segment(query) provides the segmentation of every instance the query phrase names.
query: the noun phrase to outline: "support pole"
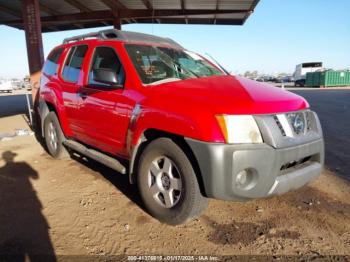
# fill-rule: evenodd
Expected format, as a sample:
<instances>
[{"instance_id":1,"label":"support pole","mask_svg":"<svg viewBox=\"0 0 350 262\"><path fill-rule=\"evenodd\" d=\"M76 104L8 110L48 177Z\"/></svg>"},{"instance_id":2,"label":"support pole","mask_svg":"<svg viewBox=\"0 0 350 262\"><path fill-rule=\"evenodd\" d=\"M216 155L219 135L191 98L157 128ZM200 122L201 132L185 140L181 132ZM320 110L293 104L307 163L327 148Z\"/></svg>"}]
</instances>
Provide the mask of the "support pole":
<instances>
[{"instance_id":1,"label":"support pole","mask_svg":"<svg viewBox=\"0 0 350 262\"><path fill-rule=\"evenodd\" d=\"M116 1L113 1L112 9L113 17L114 15L113 25L114 29L121 30L121 20L120 18L118 6L117 7Z\"/></svg>"},{"instance_id":2,"label":"support pole","mask_svg":"<svg viewBox=\"0 0 350 262\"><path fill-rule=\"evenodd\" d=\"M35 112L36 107L38 104L38 96L40 73L41 69L44 62L43 47L41 26L40 13L39 0L23 0L22 5L23 17L25 33L28 59L31 87L32 85L32 98Z\"/></svg>"},{"instance_id":3,"label":"support pole","mask_svg":"<svg viewBox=\"0 0 350 262\"><path fill-rule=\"evenodd\" d=\"M115 17L113 23L114 29L121 30L121 19L117 17Z\"/></svg>"},{"instance_id":4,"label":"support pole","mask_svg":"<svg viewBox=\"0 0 350 262\"><path fill-rule=\"evenodd\" d=\"M29 115L30 125L33 129L33 123L32 112L30 102L29 95L30 94L26 93L26 98L27 104L28 113Z\"/></svg>"}]
</instances>

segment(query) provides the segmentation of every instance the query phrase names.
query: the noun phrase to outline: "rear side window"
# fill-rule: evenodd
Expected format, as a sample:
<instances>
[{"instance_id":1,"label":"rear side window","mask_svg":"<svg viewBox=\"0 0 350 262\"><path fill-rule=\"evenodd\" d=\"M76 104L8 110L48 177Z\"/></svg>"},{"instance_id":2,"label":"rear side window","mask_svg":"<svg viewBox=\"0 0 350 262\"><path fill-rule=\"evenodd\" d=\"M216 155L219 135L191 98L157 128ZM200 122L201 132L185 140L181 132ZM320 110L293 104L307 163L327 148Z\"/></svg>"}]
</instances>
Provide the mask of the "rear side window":
<instances>
[{"instance_id":1,"label":"rear side window","mask_svg":"<svg viewBox=\"0 0 350 262\"><path fill-rule=\"evenodd\" d=\"M85 55L88 49L88 46L84 45L80 46L75 46L70 49L67 59L66 59L64 67L62 72L62 76L64 80L75 83L78 82L79 76L82 66Z\"/></svg>"},{"instance_id":2,"label":"rear side window","mask_svg":"<svg viewBox=\"0 0 350 262\"><path fill-rule=\"evenodd\" d=\"M47 59L47 60L43 69L43 73L49 76L53 75L57 73L58 65L59 58L60 58L63 51L63 48L60 48L53 50Z\"/></svg>"}]
</instances>

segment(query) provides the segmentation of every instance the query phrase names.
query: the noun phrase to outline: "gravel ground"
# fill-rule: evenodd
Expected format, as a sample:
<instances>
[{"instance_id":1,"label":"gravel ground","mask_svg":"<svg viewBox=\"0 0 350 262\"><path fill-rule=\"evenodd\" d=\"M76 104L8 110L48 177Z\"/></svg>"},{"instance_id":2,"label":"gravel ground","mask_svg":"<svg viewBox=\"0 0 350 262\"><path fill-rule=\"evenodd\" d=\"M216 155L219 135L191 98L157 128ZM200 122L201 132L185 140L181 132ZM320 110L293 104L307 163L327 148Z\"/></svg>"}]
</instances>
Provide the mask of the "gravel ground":
<instances>
[{"instance_id":1,"label":"gravel ground","mask_svg":"<svg viewBox=\"0 0 350 262\"><path fill-rule=\"evenodd\" d=\"M72 159L52 160L32 135L0 142L0 253L15 253L31 257L36 254L65 255L248 255L256 254L273 255L350 255L350 186L348 182L330 172L326 171L315 181L299 190L282 196L242 203L238 203L215 200L210 201L209 207L201 217L184 225L173 227L159 223L144 211L136 187L128 184L128 178L101 165L76 156ZM0 118L0 132L7 132L13 128L27 127L25 120L19 116Z\"/></svg>"},{"instance_id":2,"label":"gravel ground","mask_svg":"<svg viewBox=\"0 0 350 262\"><path fill-rule=\"evenodd\" d=\"M35 254L47 254L56 256L67 255L84 255L240 255L307 255L311 256L328 255L350 255L350 184L344 178L349 180L350 169L349 138L349 123L344 116L348 110L350 90L292 90L308 99L313 109L317 111L323 125L326 147L326 164L330 171L326 170L317 180L297 191L289 193L283 196L243 203L239 203L211 200L208 209L200 218L187 224L175 227L171 227L160 223L145 212L135 187L128 184L127 178L99 164L79 157L57 161L50 158L33 136L16 137L8 141L0 141L0 256L4 253L14 253L31 257ZM16 129L24 128L28 129L28 118L21 114L26 112L25 96L20 94L0 97L0 134L11 133Z\"/></svg>"}]
</instances>

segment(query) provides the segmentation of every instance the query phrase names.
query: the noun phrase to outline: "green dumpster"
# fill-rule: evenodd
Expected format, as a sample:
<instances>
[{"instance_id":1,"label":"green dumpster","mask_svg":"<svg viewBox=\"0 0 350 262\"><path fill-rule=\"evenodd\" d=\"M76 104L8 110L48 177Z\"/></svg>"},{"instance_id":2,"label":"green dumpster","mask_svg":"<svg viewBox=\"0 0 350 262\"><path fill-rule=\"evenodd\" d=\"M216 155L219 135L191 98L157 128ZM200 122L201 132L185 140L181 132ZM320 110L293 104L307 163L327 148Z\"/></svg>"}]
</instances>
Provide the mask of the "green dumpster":
<instances>
[{"instance_id":1,"label":"green dumpster","mask_svg":"<svg viewBox=\"0 0 350 262\"><path fill-rule=\"evenodd\" d=\"M350 86L350 71L325 71L323 72L317 72L307 73L306 76L306 80L305 85L309 87L333 87L346 86Z\"/></svg>"}]
</instances>

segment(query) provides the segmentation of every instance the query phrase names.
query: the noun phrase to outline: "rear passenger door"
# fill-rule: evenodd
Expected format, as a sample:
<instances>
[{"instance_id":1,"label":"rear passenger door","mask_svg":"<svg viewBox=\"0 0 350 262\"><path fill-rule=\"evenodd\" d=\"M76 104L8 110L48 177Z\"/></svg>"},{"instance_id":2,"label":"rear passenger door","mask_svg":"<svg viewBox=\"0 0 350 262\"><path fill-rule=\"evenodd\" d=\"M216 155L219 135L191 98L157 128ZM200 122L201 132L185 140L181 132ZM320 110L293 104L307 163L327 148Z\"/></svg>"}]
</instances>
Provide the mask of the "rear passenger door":
<instances>
[{"instance_id":1,"label":"rear passenger door","mask_svg":"<svg viewBox=\"0 0 350 262\"><path fill-rule=\"evenodd\" d=\"M90 63L90 66L86 84L80 91L83 95L80 102L81 105L80 112L84 122L83 124L86 137L84 139L85 141L89 140L89 143L101 150L114 154L121 154L124 147L126 134L129 121L128 115L132 107L130 99L125 96L125 91L124 87L125 79L125 73L124 68L114 47L108 46L97 46L94 50ZM94 81L94 70L102 69L111 70L117 74L119 86L118 87Z\"/></svg>"},{"instance_id":2,"label":"rear passenger door","mask_svg":"<svg viewBox=\"0 0 350 262\"><path fill-rule=\"evenodd\" d=\"M60 75L62 90L63 101L67 119L69 127L75 137L76 137L85 132L82 128L81 120L81 115L79 111L79 99L77 96L79 89L82 85L83 74L82 73L82 68L85 57L88 50L88 45L77 45L71 47L68 52Z\"/></svg>"}]
</instances>

